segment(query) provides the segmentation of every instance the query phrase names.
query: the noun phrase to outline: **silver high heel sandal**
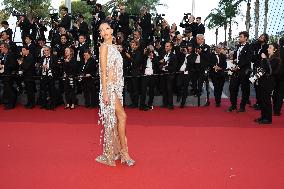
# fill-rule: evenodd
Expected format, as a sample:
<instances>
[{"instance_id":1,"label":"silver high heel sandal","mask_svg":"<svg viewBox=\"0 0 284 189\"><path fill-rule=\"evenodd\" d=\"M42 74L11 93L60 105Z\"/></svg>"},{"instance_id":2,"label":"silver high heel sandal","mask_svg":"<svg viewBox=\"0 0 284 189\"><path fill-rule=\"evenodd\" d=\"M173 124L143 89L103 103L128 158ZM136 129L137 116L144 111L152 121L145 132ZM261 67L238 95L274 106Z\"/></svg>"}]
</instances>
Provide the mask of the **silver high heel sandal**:
<instances>
[{"instance_id":1,"label":"silver high heel sandal","mask_svg":"<svg viewBox=\"0 0 284 189\"><path fill-rule=\"evenodd\" d=\"M132 159L131 158L127 160L126 157L126 155L125 154L129 152L127 151L122 149L120 153L121 163L122 164L124 164L130 167L130 166L134 166L135 165L135 161Z\"/></svg>"}]
</instances>

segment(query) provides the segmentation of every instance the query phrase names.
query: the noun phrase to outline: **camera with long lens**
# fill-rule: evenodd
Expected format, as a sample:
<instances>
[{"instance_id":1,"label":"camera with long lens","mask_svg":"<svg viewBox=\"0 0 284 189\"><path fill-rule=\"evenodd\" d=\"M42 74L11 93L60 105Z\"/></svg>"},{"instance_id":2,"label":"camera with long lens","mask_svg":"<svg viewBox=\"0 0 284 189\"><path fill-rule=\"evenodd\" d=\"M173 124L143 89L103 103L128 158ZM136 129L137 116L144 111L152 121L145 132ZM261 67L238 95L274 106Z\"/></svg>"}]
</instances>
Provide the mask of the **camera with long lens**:
<instances>
[{"instance_id":1,"label":"camera with long lens","mask_svg":"<svg viewBox=\"0 0 284 189\"><path fill-rule=\"evenodd\" d=\"M249 81L253 84L261 77L265 74L265 70L262 68L258 68L256 74L255 74L249 78Z\"/></svg>"},{"instance_id":2,"label":"camera with long lens","mask_svg":"<svg viewBox=\"0 0 284 189\"><path fill-rule=\"evenodd\" d=\"M24 16L26 15L16 10L15 10L11 12L12 16L18 17L17 18L18 21L20 18L20 16Z\"/></svg>"},{"instance_id":3,"label":"camera with long lens","mask_svg":"<svg viewBox=\"0 0 284 189\"><path fill-rule=\"evenodd\" d=\"M156 26L161 26L164 19L165 14L156 14L155 18Z\"/></svg>"},{"instance_id":4,"label":"camera with long lens","mask_svg":"<svg viewBox=\"0 0 284 189\"><path fill-rule=\"evenodd\" d=\"M51 19L51 22L54 23L54 22L58 22L59 16L58 18L58 13L53 13L49 14L49 15Z\"/></svg>"}]
</instances>

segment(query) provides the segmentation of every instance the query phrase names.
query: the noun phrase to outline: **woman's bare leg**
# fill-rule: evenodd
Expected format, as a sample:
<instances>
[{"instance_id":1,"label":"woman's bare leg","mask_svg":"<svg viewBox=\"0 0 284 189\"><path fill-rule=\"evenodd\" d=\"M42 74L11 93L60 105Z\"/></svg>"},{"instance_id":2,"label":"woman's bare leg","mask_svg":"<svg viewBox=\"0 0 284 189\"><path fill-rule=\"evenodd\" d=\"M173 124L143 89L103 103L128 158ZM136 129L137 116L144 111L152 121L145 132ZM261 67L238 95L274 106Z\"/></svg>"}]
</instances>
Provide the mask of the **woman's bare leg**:
<instances>
[{"instance_id":1,"label":"woman's bare leg","mask_svg":"<svg viewBox=\"0 0 284 189\"><path fill-rule=\"evenodd\" d=\"M115 96L115 109L118 125L117 130L118 128L118 134L119 136L122 149L127 149L126 138L125 129L126 131L126 119L127 117L123 107L117 96Z\"/></svg>"}]
</instances>

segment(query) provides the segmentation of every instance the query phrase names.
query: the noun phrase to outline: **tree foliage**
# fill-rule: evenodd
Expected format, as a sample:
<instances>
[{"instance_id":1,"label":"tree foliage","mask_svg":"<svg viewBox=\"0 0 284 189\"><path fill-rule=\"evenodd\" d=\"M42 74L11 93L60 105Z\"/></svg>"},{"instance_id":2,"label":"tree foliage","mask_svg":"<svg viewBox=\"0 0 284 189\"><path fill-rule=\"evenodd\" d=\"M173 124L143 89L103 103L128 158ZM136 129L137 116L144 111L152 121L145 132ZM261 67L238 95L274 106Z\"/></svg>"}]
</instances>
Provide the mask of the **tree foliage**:
<instances>
[{"instance_id":1,"label":"tree foliage","mask_svg":"<svg viewBox=\"0 0 284 189\"><path fill-rule=\"evenodd\" d=\"M27 15L29 17L40 17L45 18L48 16L50 7L51 7L51 3L50 5L51 0L8 0L3 0L2 5L5 7L4 12L6 15L10 16L11 12L14 10L16 10L22 13Z\"/></svg>"},{"instance_id":2,"label":"tree foliage","mask_svg":"<svg viewBox=\"0 0 284 189\"><path fill-rule=\"evenodd\" d=\"M126 7L126 11L130 14L136 14L140 13L140 10L142 6L144 6L148 8L150 10L155 12L156 10L155 6L159 5L160 1L161 0L115 0L117 1L112 0L110 1L108 1L105 5L104 3L105 9L105 11L110 12L119 7L119 5L125 5Z\"/></svg>"}]
</instances>

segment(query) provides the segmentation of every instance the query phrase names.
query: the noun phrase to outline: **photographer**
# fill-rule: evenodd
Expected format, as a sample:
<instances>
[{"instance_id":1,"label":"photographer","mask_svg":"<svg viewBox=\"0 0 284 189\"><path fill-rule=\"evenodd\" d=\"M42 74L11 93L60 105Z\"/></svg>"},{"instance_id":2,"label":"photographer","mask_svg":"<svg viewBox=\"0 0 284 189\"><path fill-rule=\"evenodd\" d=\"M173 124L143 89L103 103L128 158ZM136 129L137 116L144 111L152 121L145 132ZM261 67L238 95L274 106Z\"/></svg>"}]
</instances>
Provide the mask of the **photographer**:
<instances>
[{"instance_id":1,"label":"photographer","mask_svg":"<svg viewBox=\"0 0 284 189\"><path fill-rule=\"evenodd\" d=\"M32 29L31 35L34 40L36 40L40 38L45 38L45 34L44 34L47 30L47 29L41 22L40 24L40 19L42 18L38 17L35 17L37 18L33 18L31 25L31 29Z\"/></svg>"},{"instance_id":2,"label":"photographer","mask_svg":"<svg viewBox=\"0 0 284 189\"><path fill-rule=\"evenodd\" d=\"M193 37L196 37L197 33L197 29L198 25L195 21L194 23L195 18L192 14L191 16L191 13L184 13L184 16L182 22L180 23L180 27L184 28L186 30L190 30L192 33Z\"/></svg>"},{"instance_id":3,"label":"photographer","mask_svg":"<svg viewBox=\"0 0 284 189\"><path fill-rule=\"evenodd\" d=\"M214 87L214 91L215 103L216 107L220 107L221 105L221 98L224 85L226 76L225 71L227 67L226 55L223 53L221 52L224 50L223 46L219 45L215 47L215 52L216 53L212 54L212 58L214 66L210 68L210 77L212 80L213 85Z\"/></svg>"},{"instance_id":4,"label":"photographer","mask_svg":"<svg viewBox=\"0 0 284 189\"><path fill-rule=\"evenodd\" d=\"M86 49L83 54L84 59L82 59L82 66L80 71L80 75L82 78L82 82L81 80L83 93L84 95L85 103L85 107L90 108L95 108L97 105L97 94L96 90L95 81L94 77L96 76L97 70L96 62L92 55L91 51Z\"/></svg>"},{"instance_id":5,"label":"photographer","mask_svg":"<svg viewBox=\"0 0 284 189\"><path fill-rule=\"evenodd\" d=\"M25 106L26 108L31 109L35 107L35 87L36 89L35 82L33 77L35 74L35 62L34 57L30 54L29 47L27 46L23 46L22 49L22 53L23 59L19 59L18 61L20 69L21 70L23 71L23 78L25 86L25 90L27 95L27 102Z\"/></svg>"},{"instance_id":6,"label":"photographer","mask_svg":"<svg viewBox=\"0 0 284 189\"><path fill-rule=\"evenodd\" d=\"M9 45L9 52L10 50L12 54L13 53L16 57L17 59L20 53L16 44L16 43L9 39L11 38L8 33L7 31L2 31L1 34L1 40L7 44Z\"/></svg>"},{"instance_id":7,"label":"photographer","mask_svg":"<svg viewBox=\"0 0 284 189\"><path fill-rule=\"evenodd\" d=\"M268 51L268 44L267 44L269 40L269 36L267 34L264 34L260 35L256 43L253 43L252 46L254 51L254 55L252 60L253 66L253 73L255 74L257 69L260 67L261 61L262 60L261 55L263 53L267 55ZM260 110L259 101L259 92L258 85L254 84L255 91L256 95L256 102L252 107L256 110Z\"/></svg>"},{"instance_id":8,"label":"photographer","mask_svg":"<svg viewBox=\"0 0 284 189\"><path fill-rule=\"evenodd\" d=\"M74 52L72 48L68 47L65 50L63 66L63 72L64 88L66 105L64 109L71 109L71 110L75 108L76 99L75 92L75 79L77 71L76 60L74 56Z\"/></svg>"},{"instance_id":9,"label":"photographer","mask_svg":"<svg viewBox=\"0 0 284 189\"><path fill-rule=\"evenodd\" d=\"M2 21L1 24L1 26L5 29L1 32L6 32L7 34L8 36L9 34L9 40L13 41L12 40L12 38L13 32L11 28L9 28L9 23L6 21Z\"/></svg>"},{"instance_id":10,"label":"photographer","mask_svg":"<svg viewBox=\"0 0 284 189\"><path fill-rule=\"evenodd\" d=\"M164 108L169 108L167 109L172 110L174 109L173 102L173 91L175 75L174 74L176 70L177 64L177 58L175 54L173 52L173 45L171 42L167 42L165 45L165 53L161 60L159 61L160 63L159 67L163 75L161 77L161 81L160 79L161 84L161 88L163 95L163 103L161 107Z\"/></svg>"},{"instance_id":11,"label":"photographer","mask_svg":"<svg viewBox=\"0 0 284 189\"><path fill-rule=\"evenodd\" d=\"M58 27L62 27L65 28L66 31L70 30L71 26L71 18L68 13L68 8L66 7L62 7L61 10L61 16L62 18L60 23L57 22L58 26Z\"/></svg>"},{"instance_id":12,"label":"photographer","mask_svg":"<svg viewBox=\"0 0 284 189\"><path fill-rule=\"evenodd\" d=\"M245 107L249 99L250 84L249 79L249 72L253 55L253 50L251 46L248 42L249 36L248 32L244 31L239 33L239 44L237 48L234 52L233 58L233 62L235 66L232 68L233 74L231 77L229 86L230 96L231 105L228 109L227 111L230 112L237 110L237 101L238 93L240 85L241 85L242 94L242 98L238 112L244 112L246 111Z\"/></svg>"},{"instance_id":13,"label":"photographer","mask_svg":"<svg viewBox=\"0 0 284 189\"><path fill-rule=\"evenodd\" d=\"M21 31L21 36L23 44L24 46L25 44L25 37L28 35L30 35L31 24L28 18L26 18L28 17L24 15L20 15L18 20L16 24L17 27L20 27Z\"/></svg>"},{"instance_id":14,"label":"photographer","mask_svg":"<svg viewBox=\"0 0 284 189\"><path fill-rule=\"evenodd\" d=\"M137 41L133 40L132 40L130 44L131 48L131 51L126 53L126 55L128 59L131 63L130 71L132 76L130 79L129 88L130 96L132 104L128 106L130 107L128 108L138 108L139 94L139 86L140 80L139 76L141 76L141 66L143 55L140 49L139 48L139 44Z\"/></svg>"},{"instance_id":15,"label":"photographer","mask_svg":"<svg viewBox=\"0 0 284 189\"><path fill-rule=\"evenodd\" d=\"M197 56L194 56L190 62L190 67L192 87L192 94L197 96L201 96L203 83L205 81L206 77L205 72L210 66L210 48L207 44L206 46L204 36L205 35L199 34L196 36L196 40L194 46L194 51L196 55Z\"/></svg>"},{"instance_id":16,"label":"photographer","mask_svg":"<svg viewBox=\"0 0 284 189\"><path fill-rule=\"evenodd\" d=\"M204 26L201 22L201 17L197 17L196 20L196 34L203 34L204 36L205 31L205 27Z\"/></svg>"},{"instance_id":17,"label":"photographer","mask_svg":"<svg viewBox=\"0 0 284 189\"><path fill-rule=\"evenodd\" d=\"M76 21L77 22L73 24L73 26L77 35L78 36L82 35L86 37L87 43L91 44L89 43L91 42L90 39L89 32L89 28L88 24L84 21L84 16L80 14L77 19ZM77 41L77 38L76 39Z\"/></svg>"},{"instance_id":18,"label":"photographer","mask_svg":"<svg viewBox=\"0 0 284 189\"><path fill-rule=\"evenodd\" d=\"M275 85L273 93L273 106L274 116L280 116L283 103L284 91L284 37L281 37L279 41L279 50L281 62L280 66L279 71L275 77Z\"/></svg>"},{"instance_id":19,"label":"photographer","mask_svg":"<svg viewBox=\"0 0 284 189\"><path fill-rule=\"evenodd\" d=\"M53 110L56 106L56 96L58 93L55 84L55 78L59 76L58 71L59 67L57 58L55 55L51 54L51 48L46 46L43 47L44 56L40 59L41 71L40 90L40 94L39 98L41 108L49 110Z\"/></svg>"},{"instance_id":20,"label":"photographer","mask_svg":"<svg viewBox=\"0 0 284 189\"><path fill-rule=\"evenodd\" d=\"M98 38L100 37L99 34L99 27L101 22L106 19L106 15L105 14L102 10L102 5L100 4L96 4L95 11L92 12L93 19L92 20L92 28L93 36L93 40L95 51L98 55Z\"/></svg>"},{"instance_id":21,"label":"photographer","mask_svg":"<svg viewBox=\"0 0 284 189\"><path fill-rule=\"evenodd\" d=\"M192 45L185 43L181 45L181 50L182 54L180 54L180 58L179 65L177 66L177 70L183 73L179 73L177 77L177 100L179 103L181 97L181 100L182 98L180 108L184 108L188 94L188 90L190 79L189 73L190 65L190 59L192 59L195 53L194 54Z\"/></svg>"},{"instance_id":22,"label":"photographer","mask_svg":"<svg viewBox=\"0 0 284 189\"><path fill-rule=\"evenodd\" d=\"M275 77L279 72L279 70L281 62L279 54L279 45L275 43L273 43L269 45L268 52L268 58L263 52L261 55L262 58L260 66L258 72L255 74L260 74L261 71L261 76L257 78L257 80L259 87L259 96L261 111L261 116L254 120L260 124L271 124L272 122L272 112L271 95L273 90L275 86Z\"/></svg>"},{"instance_id":23,"label":"photographer","mask_svg":"<svg viewBox=\"0 0 284 189\"><path fill-rule=\"evenodd\" d=\"M150 37L152 33L151 14L149 13L148 12L147 8L143 6L140 10L141 14L141 18L139 20L139 24L142 30L142 38L145 42L147 46L150 42L150 38L152 37Z\"/></svg>"},{"instance_id":24,"label":"photographer","mask_svg":"<svg viewBox=\"0 0 284 189\"><path fill-rule=\"evenodd\" d=\"M118 23L119 27L118 28L118 32L122 32L123 33L125 38L127 39L131 32L130 28L129 27L129 14L125 12L125 6L120 6L120 14L118 18Z\"/></svg>"},{"instance_id":25,"label":"photographer","mask_svg":"<svg viewBox=\"0 0 284 189\"><path fill-rule=\"evenodd\" d=\"M154 48L152 45L150 45L146 48L148 49L145 49L144 54L142 66L142 74L145 76L142 76L141 81L141 90L140 109L146 111L152 108L153 106L154 93L156 81L156 76L153 74L157 74L159 69L159 61L157 56L155 55ZM149 88L149 97L147 105L146 104L146 100L147 88Z\"/></svg>"},{"instance_id":26,"label":"photographer","mask_svg":"<svg viewBox=\"0 0 284 189\"><path fill-rule=\"evenodd\" d=\"M3 80L3 94L2 98L3 102L5 108L3 109L7 110L15 108L17 99L17 92L15 88L14 87L14 77L11 75L16 72L18 67L17 63L16 58L13 53L9 51L9 45L6 43L1 43L0 46L0 51L2 54L2 59L0 59L0 71L5 75L2 80Z\"/></svg>"}]
</instances>

